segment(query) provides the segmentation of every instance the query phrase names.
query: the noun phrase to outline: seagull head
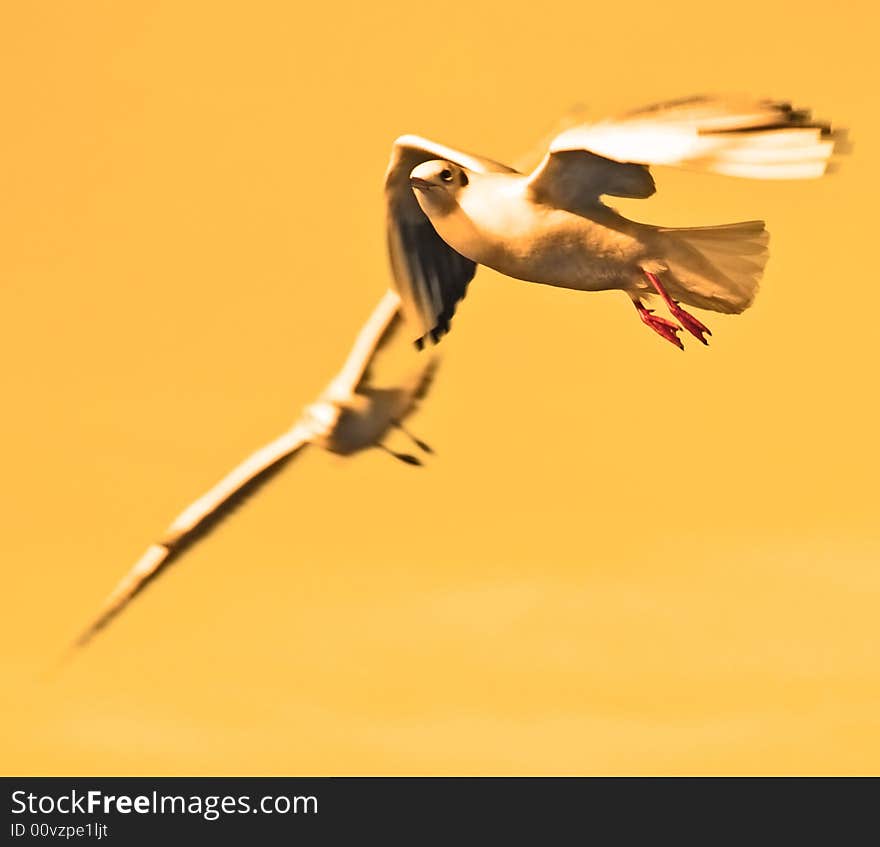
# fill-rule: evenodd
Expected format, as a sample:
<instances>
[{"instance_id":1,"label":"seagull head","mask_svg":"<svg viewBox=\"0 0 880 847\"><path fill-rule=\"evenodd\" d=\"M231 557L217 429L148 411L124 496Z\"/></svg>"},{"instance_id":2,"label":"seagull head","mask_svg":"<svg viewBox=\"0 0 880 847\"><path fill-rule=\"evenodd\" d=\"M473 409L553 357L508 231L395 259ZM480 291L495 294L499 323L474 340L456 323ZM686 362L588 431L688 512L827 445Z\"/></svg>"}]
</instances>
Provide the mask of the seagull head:
<instances>
[{"instance_id":1,"label":"seagull head","mask_svg":"<svg viewBox=\"0 0 880 847\"><path fill-rule=\"evenodd\" d=\"M469 178L465 169L451 162L443 160L434 160L418 164L410 174L410 184L419 202L426 214L440 214L451 211L457 204L457 193L469 183Z\"/></svg>"}]
</instances>

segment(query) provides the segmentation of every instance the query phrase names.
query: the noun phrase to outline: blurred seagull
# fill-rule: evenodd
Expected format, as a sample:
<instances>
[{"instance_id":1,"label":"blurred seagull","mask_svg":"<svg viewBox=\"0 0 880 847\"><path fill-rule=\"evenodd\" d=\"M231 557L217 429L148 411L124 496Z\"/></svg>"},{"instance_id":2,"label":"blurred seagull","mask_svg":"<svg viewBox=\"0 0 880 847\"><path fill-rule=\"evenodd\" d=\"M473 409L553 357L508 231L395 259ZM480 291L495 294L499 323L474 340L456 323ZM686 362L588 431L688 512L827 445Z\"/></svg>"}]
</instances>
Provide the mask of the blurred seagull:
<instances>
[{"instance_id":1,"label":"blurred seagull","mask_svg":"<svg viewBox=\"0 0 880 847\"><path fill-rule=\"evenodd\" d=\"M768 256L768 236L762 220L694 228L657 227L628 220L602 202L602 195L645 199L656 192L649 165L666 165L754 179L807 179L822 176L839 137L826 125L812 121L810 112L767 101L696 97L648 107L595 124L579 123L556 135L539 165L529 175L484 157L461 152L409 134L396 139L386 177L389 252L395 283L408 324L419 348L429 335L435 343L449 330L451 319L479 263L521 280L586 291L618 289L628 293L643 323L683 350L678 334L683 328L705 344L709 329L681 307L680 303L723 313L740 313L752 303ZM641 302L646 295L659 295L676 322L657 316Z\"/></svg>"},{"instance_id":2,"label":"blurred seagull","mask_svg":"<svg viewBox=\"0 0 880 847\"><path fill-rule=\"evenodd\" d=\"M287 432L255 452L179 515L168 528L161 540L151 546L107 598L98 616L76 641L74 647L82 647L111 621L162 570L210 530L233 508L281 469L292 456L310 443L344 456L369 448L380 448L407 464L420 465L422 461L414 455L391 450L381 441L393 427L402 430L422 452L431 453L431 448L405 429L404 420L415 408L428 389L437 365L436 357L420 362L418 368L390 387L375 387L371 369L377 352L389 344L400 326L399 298L393 291L387 291L362 329L341 371L330 383L317 401L306 407L301 416Z\"/></svg>"}]
</instances>

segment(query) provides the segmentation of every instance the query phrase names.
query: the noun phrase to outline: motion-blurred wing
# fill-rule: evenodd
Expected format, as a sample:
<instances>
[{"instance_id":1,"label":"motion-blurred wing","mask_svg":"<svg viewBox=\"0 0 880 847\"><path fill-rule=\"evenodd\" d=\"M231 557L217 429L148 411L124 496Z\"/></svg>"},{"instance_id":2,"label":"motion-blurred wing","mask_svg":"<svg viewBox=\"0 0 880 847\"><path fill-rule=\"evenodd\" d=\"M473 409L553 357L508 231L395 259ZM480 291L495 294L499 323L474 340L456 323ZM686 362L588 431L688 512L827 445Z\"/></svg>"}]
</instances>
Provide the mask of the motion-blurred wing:
<instances>
[{"instance_id":1,"label":"motion-blurred wing","mask_svg":"<svg viewBox=\"0 0 880 847\"><path fill-rule=\"evenodd\" d=\"M395 287L401 298L404 317L417 344L423 344L426 336L430 336L435 343L447 332L458 302L464 297L468 284L475 274L476 264L452 249L436 232L426 215L422 212L409 181L412 170L423 162L438 159L449 161L476 172L512 172L512 169L491 160L457 151L410 134L397 139L394 144L385 180L388 246Z\"/></svg>"},{"instance_id":2,"label":"motion-blurred wing","mask_svg":"<svg viewBox=\"0 0 880 847\"><path fill-rule=\"evenodd\" d=\"M399 327L401 322L400 311L400 298L396 292L387 290L360 331L342 369L325 390L324 399L331 401L347 399L366 378L370 364L377 352L388 343Z\"/></svg>"},{"instance_id":3,"label":"motion-blurred wing","mask_svg":"<svg viewBox=\"0 0 880 847\"><path fill-rule=\"evenodd\" d=\"M653 193L653 182L646 165L668 165L727 175L760 179L799 179L821 177L841 136L827 125L813 120L809 111L792 108L790 104L761 100L702 96L649 106L603 122L576 125L559 134L551 143L547 157L529 179L536 194L551 200L558 198L562 205L594 203L600 193L626 197L645 197Z\"/></svg>"},{"instance_id":4,"label":"motion-blurred wing","mask_svg":"<svg viewBox=\"0 0 880 847\"><path fill-rule=\"evenodd\" d=\"M206 493L183 511L170 526L161 541L150 546L141 558L110 594L97 617L75 642L75 646L84 646L128 605L130 601L176 559L280 470L287 461L312 438L313 430L305 424L297 424L289 431L255 452Z\"/></svg>"}]
</instances>

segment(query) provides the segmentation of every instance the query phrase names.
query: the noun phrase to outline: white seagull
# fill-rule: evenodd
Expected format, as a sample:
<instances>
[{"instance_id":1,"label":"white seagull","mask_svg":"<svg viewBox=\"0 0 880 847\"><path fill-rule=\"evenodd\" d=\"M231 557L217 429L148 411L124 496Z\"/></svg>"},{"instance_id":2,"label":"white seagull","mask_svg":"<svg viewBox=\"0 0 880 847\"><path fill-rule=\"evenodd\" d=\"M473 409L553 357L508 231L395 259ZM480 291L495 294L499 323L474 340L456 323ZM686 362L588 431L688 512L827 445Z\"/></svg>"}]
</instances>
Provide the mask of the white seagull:
<instances>
[{"instance_id":1,"label":"white seagull","mask_svg":"<svg viewBox=\"0 0 880 847\"><path fill-rule=\"evenodd\" d=\"M524 174L490 159L461 152L410 134L396 139L386 177L389 252L395 283L414 340L420 348L428 335L436 343L449 329L452 316L479 263L520 280L586 291L618 289L628 293L643 323L683 350L678 334L684 328L705 344L710 330L678 303L724 313L740 313L752 303L768 256L768 235L762 220L694 228L667 228L630 221L603 203L603 195L643 199L656 192L649 165L666 165L753 179L807 179L822 176L840 135L789 104L743 99L696 97L648 107L613 119L570 127L553 139L544 158L532 173ZM677 323L655 315L642 302L645 295L659 295Z\"/></svg>"},{"instance_id":2,"label":"white seagull","mask_svg":"<svg viewBox=\"0 0 880 847\"><path fill-rule=\"evenodd\" d=\"M235 506L278 471L296 453L310 443L344 456L375 446L411 465L422 464L416 456L391 450L381 441L392 428L401 429L424 453L432 453L430 447L407 431L403 422L427 391L437 365L437 358L422 359L415 369L391 386L377 387L371 369L377 352L388 345L401 325L398 295L388 290L362 329L341 371L330 383L316 402L308 406L289 430L252 454L206 493L190 505L173 521L159 541L151 545L106 599L97 617L75 642L74 647L83 646L111 621L163 569L204 535Z\"/></svg>"}]
</instances>

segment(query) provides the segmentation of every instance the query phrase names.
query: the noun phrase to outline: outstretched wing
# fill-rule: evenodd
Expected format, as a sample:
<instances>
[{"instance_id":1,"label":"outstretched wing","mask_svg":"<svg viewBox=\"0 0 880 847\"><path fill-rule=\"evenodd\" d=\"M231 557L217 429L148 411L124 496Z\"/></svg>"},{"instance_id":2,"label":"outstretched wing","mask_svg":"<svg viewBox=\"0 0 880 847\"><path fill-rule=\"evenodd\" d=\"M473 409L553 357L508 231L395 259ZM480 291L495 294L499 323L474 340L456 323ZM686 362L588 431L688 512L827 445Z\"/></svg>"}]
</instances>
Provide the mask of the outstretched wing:
<instances>
[{"instance_id":1,"label":"outstretched wing","mask_svg":"<svg viewBox=\"0 0 880 847\"><path fill-rule=\"evenodd\" d=\"M474 172L513 172L511 168L491 160L458 151L413 135L406 135L395 140L385 180L388 246L395 287L401 298L403 312L410 332L420 347L428 335L435 343L447 332L458 302L464 297L468 284L475 274L476 264L451 248L435 231L430 221L421 209L411 187L409 179L412 170L421 163L436 159L449 161Z\"/></svg>"},{"instance_id":2,"label":"outstretched wing","mask_svg":"<svg viewBox=\"0 0 880 847\"><path fill-rule=\"evenodd\" d=\"M594 124L579 124L564 131L552 141L546 158L530 177L530 185L536 198L575 210L595 204L601 194L628 197L648 197L655 189L647 165L668 165L734 176L763 179L798 179L822 176L841 133L833 133L828 125L813 120L809 111L791 108L791 104L752 99L699 96L650 106Z\"/></svg>"},{"instance_id":3,"label":"outstretched wing","mask_svg":"<svg viewBox=\"0 0 880 847\"><path fill-rule=\"evenodd\" d=\"M101 610L94 620L75 642L76 647L84 646L128 605L130 601L176 559L280 470L297 451L310 441L314 431L307 425L298 423L290 430L252 454L205 494L185 509L168 528L160 541L152 544L106 599Z\"/></svg>"}]
</instances>

